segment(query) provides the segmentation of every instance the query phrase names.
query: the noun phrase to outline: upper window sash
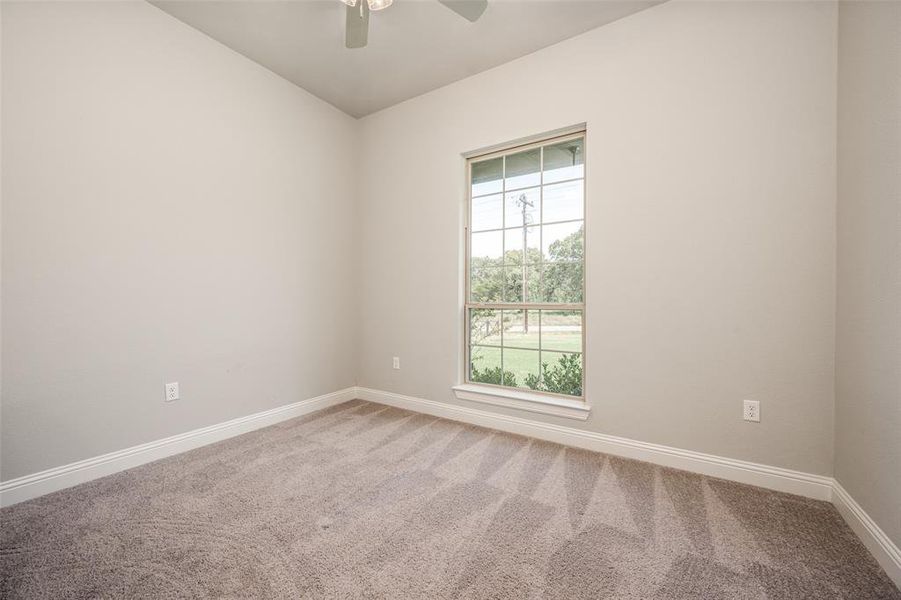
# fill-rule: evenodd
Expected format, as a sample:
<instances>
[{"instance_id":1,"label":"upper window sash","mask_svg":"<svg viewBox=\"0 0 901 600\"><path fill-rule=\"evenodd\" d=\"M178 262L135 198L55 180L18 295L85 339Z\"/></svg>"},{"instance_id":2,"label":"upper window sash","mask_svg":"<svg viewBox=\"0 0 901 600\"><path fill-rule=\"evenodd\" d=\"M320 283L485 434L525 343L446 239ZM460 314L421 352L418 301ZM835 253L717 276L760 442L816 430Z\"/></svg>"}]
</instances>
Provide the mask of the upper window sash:
<instances>
[{"instance_id":1,"label":"upper window sash","mask_svg":"<svg viewBox=\"0 0 901 600\"><path fill-rule=\"evenodd\" d=\"M466 304L472 306L522 307L561 306L584 307L584 220L585 214L584 129L469 157L467 163ZM489 290L489 294L473 293L474 276L479 278L479 288ZM546 288L545 271L558 286ZM576 291L571 285L578 276L581 287ZM570 284L569 289L560 289L559 280ZM566 145L573 140L582 140L580 145Z\"/></svg>"}]
</instances>

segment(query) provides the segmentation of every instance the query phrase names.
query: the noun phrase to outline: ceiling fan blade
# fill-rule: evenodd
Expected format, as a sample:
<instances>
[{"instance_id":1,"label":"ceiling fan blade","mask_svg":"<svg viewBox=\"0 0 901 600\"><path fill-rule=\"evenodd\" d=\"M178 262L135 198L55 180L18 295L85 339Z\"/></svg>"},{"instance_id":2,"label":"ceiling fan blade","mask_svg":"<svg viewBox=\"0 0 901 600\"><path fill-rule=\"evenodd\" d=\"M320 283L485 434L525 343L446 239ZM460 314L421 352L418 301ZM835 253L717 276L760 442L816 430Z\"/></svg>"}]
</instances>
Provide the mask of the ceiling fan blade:
<instances>
[{"instance_id":1,"label":"ceiling fan blade","mask_svg":"<svg viewBox=\"0 0 901 600\"><path fill-rule=\"evenodd\" d=\"M471 22L475 22L482 16L488 5L488 0L437 0L443 5Z\"/></svg>"},{"instance_id":2,"label":"ceiling fan blade","mask_svg":"<svg viewBox=\"0 0 901 600\"><path fill-rule=\"evenodd\" d=\"M346 6L346 33L345 42L346 48L361 48L366 46L368 42L368 31L370 11L367 0L358 0L355 6Z\"/></svg>"}]
</instances>

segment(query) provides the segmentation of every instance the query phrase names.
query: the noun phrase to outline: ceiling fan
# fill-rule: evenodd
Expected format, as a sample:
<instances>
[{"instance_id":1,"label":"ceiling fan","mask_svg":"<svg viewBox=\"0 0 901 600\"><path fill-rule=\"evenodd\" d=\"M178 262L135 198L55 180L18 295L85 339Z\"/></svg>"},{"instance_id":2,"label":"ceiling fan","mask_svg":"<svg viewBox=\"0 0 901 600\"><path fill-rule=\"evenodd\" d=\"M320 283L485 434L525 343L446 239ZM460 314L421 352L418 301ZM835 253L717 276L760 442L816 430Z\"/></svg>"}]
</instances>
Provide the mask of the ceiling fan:
<instances>
[{"instance_id":1,"label":"ceiling fan","mask_svg":"<svg viewBox=\"0 0 901 600\"><path fill-rule=\"evenodd\" d=\"M346 27L345 44L347 48L357 48L366 47L368 40L368 29L370 12L384 9L391 5L394 0L342 0L346 5ZM487 8L488 0L436 0L443 5L471 22L478 20Z\"/></svg>"}]
</instances>

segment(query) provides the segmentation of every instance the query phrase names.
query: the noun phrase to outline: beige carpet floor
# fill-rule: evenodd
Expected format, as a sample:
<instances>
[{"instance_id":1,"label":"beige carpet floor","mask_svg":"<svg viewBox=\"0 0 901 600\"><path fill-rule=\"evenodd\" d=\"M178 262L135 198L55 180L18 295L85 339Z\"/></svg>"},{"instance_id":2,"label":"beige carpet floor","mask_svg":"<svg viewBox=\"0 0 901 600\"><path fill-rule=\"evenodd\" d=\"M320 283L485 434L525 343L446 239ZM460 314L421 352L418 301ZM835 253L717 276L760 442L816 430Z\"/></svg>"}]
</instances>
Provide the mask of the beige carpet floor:
<instances>
[{"instance_id":1,"label":"beige carpet floor","mask_svg":"<svg viewBox=\"0 0 901 600\"><path fill-rule=\"evenodd\" d=\"M830 504L469 426L356 400L327 410L0 510L0 594L4 598L429 598L590 599L605 598L673 598L900 599L901 595Z\"/></svg>"}]
</instances>

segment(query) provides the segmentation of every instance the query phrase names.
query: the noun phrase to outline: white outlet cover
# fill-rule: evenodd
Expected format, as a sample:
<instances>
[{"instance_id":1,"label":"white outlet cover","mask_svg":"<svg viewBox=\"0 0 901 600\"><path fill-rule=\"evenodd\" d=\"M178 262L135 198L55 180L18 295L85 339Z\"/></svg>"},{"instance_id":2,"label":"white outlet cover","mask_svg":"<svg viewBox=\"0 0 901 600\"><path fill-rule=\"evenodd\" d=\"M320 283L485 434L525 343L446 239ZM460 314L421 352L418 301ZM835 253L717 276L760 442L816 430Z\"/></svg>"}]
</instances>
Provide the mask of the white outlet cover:
<instances>
[{"instance_id":1,"label":"white outlet cover","mask_svg":"<svg viewBox=\"0 0 901 600\"><path fill-rule=\"evenodd\" d=\"M179 399L179 384L175 382L165 384L165 400L168 402L174 401Z\"/></svg>"},{"instance_id":2,"label":"white outlet cover","mask_svg":"<svg viewBox=\"0 0 901 600\"><path fill-rule=\"evenodd\" d=\"M400 361L399 357L393 357L393 369L400 369Z\"/></svg>"},{"instance_id":3,"label":"white outlet cover","mask_svg":"<svg viewBox=\"0 0 901 600\"><path fill-rule=\"evenodd\" d=\"M749 400L743 400L743 416L744 420L752 422L760 422L760 405L759 401Z\"/></svg>"}]
</instances>

